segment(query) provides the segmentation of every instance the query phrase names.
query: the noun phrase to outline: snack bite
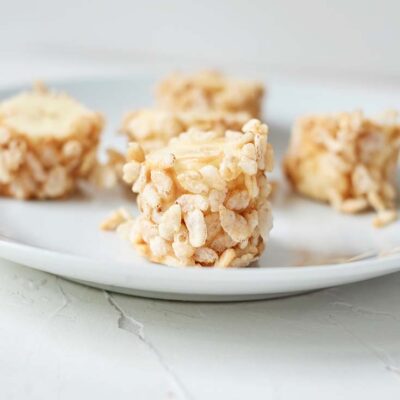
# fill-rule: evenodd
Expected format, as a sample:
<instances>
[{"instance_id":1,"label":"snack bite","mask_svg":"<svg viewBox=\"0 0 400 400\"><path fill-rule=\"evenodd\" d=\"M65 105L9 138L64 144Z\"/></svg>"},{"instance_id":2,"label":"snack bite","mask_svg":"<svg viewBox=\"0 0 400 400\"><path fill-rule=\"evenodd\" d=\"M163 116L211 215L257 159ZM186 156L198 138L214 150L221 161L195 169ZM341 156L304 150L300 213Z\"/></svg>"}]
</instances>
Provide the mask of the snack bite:
<instances>
[{"instance_id":1,"label":"snack bite","mask_svg":"<svg viewBox=\"0 0 400 400\"><path fill-rule=\"evenodd\" d=\"M42 86L31 91L22 93L0 103L0 195L14 197L20 199L50 199L63 197L74 190L79 179L87 178L96 164L96 153L103 122L101 115L88 109L69 96L63 93L50 92Z\"/></svg>"},{"instance_id":2,"label":"snack bite","mask_svg":"<svg viewBox=\"0 0 400 400\"><path fill-rule=\"evenodd\" d=\"M131 141L138 142L146 153L159 149L167 145L170 139L192 128L204 131L213 131L223 133L227 130L239 130L251 117L249 113L245 112L232 113L223 111L173 111L158 109L147 108L128 113L124 119L122 124L121 131L126 134Z\"/></svg>"},{"instance_id":3,"label":"snack bite","mask_svg":"<svg viewBox=\"0 0 400 400\"><path fill-rule=\"evenodd\" d=\"M295 190L304 195L313 199L330 203L333 207L342 212L351 213L356 213L372 208L377 212L374 222L374 226L382 226L395 220L397 214L395 209L396 191L395 177L400 146L400 125L395 114L389 112L380 120L368 119L361 111L334 114L306 116L298 119L294 126L289 149L284 161L284 169L289 180Z\"/></svg>"},{"instance_id":4,"label":"snack bite","mask_svg":"<svg viewBox=\"0 0 400 400\"><path fill-rule=\"evenodd\" d=\"M150 260L161 264L191 266L245 267L259 258L268 239L268 234L272 227L272 215L268 198L271 188L265 173L271 171L273 166L273 149L267 141L268 127L257 120L251 120L243 126L242 131L227 131L224 136L215 132L205 132L193 129L171 140L166 148L145 155L138 144L131 144L128 160L124 167L124 180L133 185L132 190L138 193L137 200L140 213L139 217L120 226L140 254Z\"/></svg>"},{"instance_id":5,"label":"snack bite","mask_svg":"<svg viewBox=\"0 0 400 400\"><path fill-rule=\"evenodd\" d=\"M186 111L190 110L205 111L245 112L249 113L252 117L259 118L261 113L262 102L264 91L264 87L260 82L252 81L247 81L230 78L216 71L204 71L193 74L173 73L159 83L156 89L156 102L158 107L168 110L177 111Z\"/></svg>"}]
</instances>

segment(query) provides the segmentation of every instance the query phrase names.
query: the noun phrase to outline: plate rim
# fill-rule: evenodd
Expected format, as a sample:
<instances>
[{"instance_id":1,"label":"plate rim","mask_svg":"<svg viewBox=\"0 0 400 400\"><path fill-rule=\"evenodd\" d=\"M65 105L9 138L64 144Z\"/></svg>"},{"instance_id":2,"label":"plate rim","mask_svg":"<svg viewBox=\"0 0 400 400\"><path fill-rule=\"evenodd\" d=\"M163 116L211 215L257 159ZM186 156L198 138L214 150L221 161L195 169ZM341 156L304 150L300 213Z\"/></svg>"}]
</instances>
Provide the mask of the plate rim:
<instances>
[{"instance_id":1,"label":"plate rim","mask_svg":"<svg viewBox=\"0 0 400 400\"><path fill-rule=\"evenodd\" d=\"M124 273L120 274L113 274L113 268L109 265L111 261L97 260L89 257L67 253L12 241L0 239L0 257L29 267L69 278L82 279L86 276L92 276L94 272L102 272L95 277L88 280L98 283L110 284L126 288L159 291L161 282L167 279L168 285L161 285L164 292L172 292L178 291L173 283L189 285L187 289L188 293L207 294L222 294L220 285L225 284L231 285L223 291L227 294L244 293L255 294L262 293L266 290L271 293L281 291L283 287L290 291L297 289L330 287L339 284L349 283L389 274L400 270L400 254L390 255L380 258L336 264L327 264L311 266L258 268L256 267L238 268L175 267L171 266L146 264L146 260L137 265L132 265L115 261ZM70 264L70 270L66 272L60 265ZM76 267L83 264L91 267L81 270ZM145 282L137 281L138 278Z\"/></svg>"}]
</instances>

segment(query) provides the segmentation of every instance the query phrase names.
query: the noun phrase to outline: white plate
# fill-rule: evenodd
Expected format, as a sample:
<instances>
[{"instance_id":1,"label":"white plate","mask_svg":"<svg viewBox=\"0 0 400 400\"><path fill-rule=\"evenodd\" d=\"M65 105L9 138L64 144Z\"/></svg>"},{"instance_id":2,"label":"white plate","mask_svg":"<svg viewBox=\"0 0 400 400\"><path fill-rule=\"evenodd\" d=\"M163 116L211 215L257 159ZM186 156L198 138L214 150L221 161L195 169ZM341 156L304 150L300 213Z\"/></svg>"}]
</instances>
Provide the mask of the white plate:
<instances>
[{"instance_id":1,"label":"white plate","mask_svg":"<svg viewBox=\"0 0 400 400\"><path fill-rule=\"evenodd\" d=\"M101 232L98 228L100 221L113 209L122 205L134 210L136 201L126 191L118 189L108 192L92 192L87 188L72 199L49 202L21 202L10 199L0 199L0 256L19 263L91 285L131 294L170 299L215 301L264 298L297 293L367 279L400 270L400 256L396 254L382 256L377 254L389 251L400 245L400 224L396 223L379 231L371 226L372 213L358 216L339 215L328 207L287 193L278 170L275 176L281 183L281 193L274 205L274 226L268 248L256 267L243 269L176 268L151 264L135 254L134 250L114 233ZM270 93L267 106L271 137L279 157L285 149L291 122L295 116L306 112L343 110L361 106L369 111L378 111L391 107L400 108L397 95L394 91L368 90L352 87L300 82L281 79L271 79L269 83ZM121 146L121 139L114 134L123 113L129 109L150 104L151 85L155 78L142 77L62 82L55 82L54 87L66 90L94 109L104 112L108 121L104 145L114 144ZM361 261L338 263L338 259L347 259L361 254ZM6 97L20 88L0 91L0 97Z\"/></svg>"}]
</instances>

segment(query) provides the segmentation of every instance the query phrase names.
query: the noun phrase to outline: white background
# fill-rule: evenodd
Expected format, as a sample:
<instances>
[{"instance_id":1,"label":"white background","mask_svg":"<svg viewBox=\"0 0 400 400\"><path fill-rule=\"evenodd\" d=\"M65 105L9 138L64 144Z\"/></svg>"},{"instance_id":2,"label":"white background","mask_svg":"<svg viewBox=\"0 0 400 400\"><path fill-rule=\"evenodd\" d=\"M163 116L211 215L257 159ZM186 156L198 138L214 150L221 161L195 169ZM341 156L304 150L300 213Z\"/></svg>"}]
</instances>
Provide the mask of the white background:
<instances>
[{"instance_id":1,"label":"white background","mask_svg":"<svg viewBox=\"0 0 400 400\"><path fill-rule=\"evenodd\" d=\"M331 73L356 76L360 75L370 78L399 77L400 65L400 53L397 48L400 37L399 11L400 3L395 0L372 1L368 0L338 0L334 1L308 0L299 1L243 0L222 1L210 0L195 1L173 0L169 1L155 0L138 1L134 0L71 0L67 1L47 0L17 0L9 1L1 0L0 29L0 42L1 60L6 62L12 54L36 57L51 56L54 60L65 56L76 63L90 60L109 65L135 65L143 63L167 63L177 66L194 61L196 65L250 68L256 66L264 71L274 70L307 73ZM29 75L29 64L24 67Z\"/></svg>"},{"instance_id":2,"label":"white background","mask_svg":"<svg viewBox=\"0 0 400 400\"><path fill-rule=\"evenodd\" d=\"M293 298L249 303L207 305L155 301L116 295L109 298L104 292L63 281L54 277L0 261L0 399L123 399L294 399L398 399L400 395L400 274ZM330 76L348 80L379 81L394 86L400 84L399 19L400 3L396 1L260 1L112 1L0 0L0 85L36 78L127 72L142 68L167 69L188 66L222 66L227 69L253 71L265 77L269 73L284 72L289 74Z\"/></svg>"}]
</instances>

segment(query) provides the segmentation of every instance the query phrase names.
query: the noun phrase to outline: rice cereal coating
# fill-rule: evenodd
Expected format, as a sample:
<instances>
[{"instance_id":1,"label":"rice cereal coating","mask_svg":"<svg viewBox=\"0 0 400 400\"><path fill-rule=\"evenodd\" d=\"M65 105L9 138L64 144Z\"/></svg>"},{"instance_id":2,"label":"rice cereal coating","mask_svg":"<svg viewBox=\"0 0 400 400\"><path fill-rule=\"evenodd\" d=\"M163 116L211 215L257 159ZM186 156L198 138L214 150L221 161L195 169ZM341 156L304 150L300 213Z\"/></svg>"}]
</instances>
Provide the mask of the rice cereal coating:
<instances>
[{"instance_id":1,"label":"rice cereal coating","mask_svg":"<svg viewBox=\"0 0 400 400\"><path fill-rule=\"evenodd\" d=\"M167 148L148 154L144 159L138 145L133 145L130 161L123 168L131 174L125 174L125 180L133 185L132 190L139 193L137 198L140 214L138 218L134 220L128 236L140 254L152 261L165 264L191 266L245 267L258 258L263 250L272 226L272 216L268 198L271 189L264 172L271 172L273 165L273 153L271 145L267 141L268 126L253 118L244 125L242 131L227 131L225 136L214 132L205 132L192 129L171 140Z\"/></svg>"},{"instance_id":2,"label":"rice cereal coating","mask_svg":"<svg viewBox=\"0 0 400 400\"><path fill-rule=\"evenodd\" d=\"M128 113L124 119L122 126L121 131L127 135L130 140L138 142L146 153L164 147L172 137L175 137L191 128L195 128L205 131L213 130L222 134L227 130L239 130L252 117L247 112L231 113L223 111L172 111L147 108L149 109L142 109Z\"/></svg>"},{"instance_id":3,"label":"rice cereal coating","mask_svg":"<svg viewBox=\"0 0 400 400\"><path fill-rule=\"evenodd\" d=\"M222 74L216 71L203 71L190 75L179 73L172 74L159 83L156 89L156 98L157 106L165 109L177 111L198 110L198 111L213 110L217 110L229 112L247 112L253 117L260 118L264 87L260 82L252 81L247 81L229 78Z\"/></svg>"},{"instance_id":4,"label":"rice cereal coating","mask_svg":"<svg viewBox=\"0 0 400 400\"><path fill-rule=\"evenodd\" d=\"M361 111L336 114L308 116L298 119L294 126L290 146L284 161L284 169L293 187L300 193L314 199L327 202L340 211L350 213L355 213L372 208L378 213L373 222L375 226L382 226L396 219L395 203L396 193L395 175L400 145L400 126L397 120L397 114L388 112L379 120L367 119Z\"/></svg>"},{"instance_id":5,"label":"rice cereal coating","mask_svg":"<svg viewBox=\"0 0 400 400\"><path fill-rule=\"evenodd\" d=\"M22 93L0 103L0 195L14 197L20 199L28 199L32 198L43 199L59 198L74 190L79 179L88 177L96 164L96 154L99 137L103 124L103 119L99 114L89 110L67 95L62 93L48 92L45 88L41 87L32 91Z\"/></svg>"}]
</instances>

